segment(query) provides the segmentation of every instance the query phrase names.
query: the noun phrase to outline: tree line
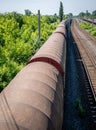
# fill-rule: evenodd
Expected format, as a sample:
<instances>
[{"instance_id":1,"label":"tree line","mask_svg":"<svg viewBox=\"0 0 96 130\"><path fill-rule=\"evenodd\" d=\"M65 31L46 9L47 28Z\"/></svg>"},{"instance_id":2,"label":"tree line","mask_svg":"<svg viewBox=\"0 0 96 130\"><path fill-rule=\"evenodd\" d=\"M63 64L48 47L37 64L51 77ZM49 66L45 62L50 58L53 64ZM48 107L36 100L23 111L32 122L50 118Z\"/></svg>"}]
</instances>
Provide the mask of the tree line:
<instances>
[{"instance_id":1,"label":"tree line","mask_svg":"<svg viewBox=\"0 0 96 130\"><path fill-rule=\"evenodd\" d=\"M87 9L86 12L80 12L78 16L82 18L87 18L96 19L96 10L94 10L91 14Z\"/></svg>"}]
</instances>

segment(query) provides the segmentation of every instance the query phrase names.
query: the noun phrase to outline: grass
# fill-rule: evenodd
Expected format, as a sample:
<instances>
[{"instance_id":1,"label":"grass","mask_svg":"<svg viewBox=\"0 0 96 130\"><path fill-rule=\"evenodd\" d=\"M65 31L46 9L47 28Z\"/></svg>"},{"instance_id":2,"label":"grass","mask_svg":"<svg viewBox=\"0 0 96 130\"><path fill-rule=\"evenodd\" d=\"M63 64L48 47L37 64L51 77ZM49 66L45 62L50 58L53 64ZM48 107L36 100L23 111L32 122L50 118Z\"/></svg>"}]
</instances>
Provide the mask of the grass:
<instances>
[{"instance_id":1,"label":"grass","mask_svg":"<svg viewBox=\"0 0 96 130\"><path fill-rule=\"evenodd\" d=\"M82 105L80 98L78 98L76 102L76 107L79 115L82 119L85 115L85 111Z\"/></svg>"},{"instance_id":2,"label":"grass","mask_svg":"<svg viewBox=\"0 0 96 130\"><path fill-rule=\"evenodd\" d=\"M91 33L92 36L96 36L96 26L92 26L91 24L87 23L82 23L81 22L80 27L86 30L90 33Z\"/></svg>"}]
</instances>

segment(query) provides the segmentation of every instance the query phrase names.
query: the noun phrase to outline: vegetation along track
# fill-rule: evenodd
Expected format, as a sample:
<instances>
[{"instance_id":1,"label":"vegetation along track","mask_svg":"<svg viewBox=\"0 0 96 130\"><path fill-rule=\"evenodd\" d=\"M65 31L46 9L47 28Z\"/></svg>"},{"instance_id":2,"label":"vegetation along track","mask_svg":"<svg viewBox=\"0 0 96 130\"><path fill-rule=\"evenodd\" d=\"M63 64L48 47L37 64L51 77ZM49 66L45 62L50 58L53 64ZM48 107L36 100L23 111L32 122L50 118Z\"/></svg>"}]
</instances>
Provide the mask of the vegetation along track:
<instances>
[{"instance_id":1,"label":"vegetation along track","mask_svg":"<svg viewBox=\"0 0 96 130\"><path fill-rule=\"evenodd\" d=\"M79 27L79 25L78 25L76 20L73 20L71 28L72 33L74 37L76 44L78 47L80 52L81 58L82 61L85 69L86 73L87 74L90 85L86 86L86 90L89 102L90 110L90 112L91 118L95 127L96 127L96 39L91 37L88 33ZM87 84L87 81L84 82Z\"/></svg>"}]
</instances>

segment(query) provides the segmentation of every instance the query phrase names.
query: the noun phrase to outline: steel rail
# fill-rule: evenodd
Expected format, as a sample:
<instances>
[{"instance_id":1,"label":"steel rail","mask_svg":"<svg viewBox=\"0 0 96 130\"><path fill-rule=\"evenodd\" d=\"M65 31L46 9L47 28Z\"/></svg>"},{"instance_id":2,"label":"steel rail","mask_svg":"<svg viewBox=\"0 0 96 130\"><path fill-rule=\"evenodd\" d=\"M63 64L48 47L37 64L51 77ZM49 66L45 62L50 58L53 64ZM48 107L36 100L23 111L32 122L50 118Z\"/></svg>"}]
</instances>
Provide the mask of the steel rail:
<instances>
[{"instance_id":1,"label":"steel rail","mask_svg":"<svg viewBox=\"0 0 96 130\"><path fill-rule=\"evenodd\" d=\"M82 57L83 64L84 64L87 75L90 82L91 88L94 96L95 102L96 100L96 87L95 89L96 86L94 84L94 78L95 74L94 76L93 73L96 74L96 63L94 62L96 62L95 58L96 58L94 55L94 51L92 51L92 47L90 48L91 47L87 45L86 39L83 39L83 38L85 35L85 33L82 33L80 28L79 30L79 28L76 23L77 22L73 23L72 28L72 32L78 46L80 53ZM94 71L92 71L93 68ZM81 36L81 32L82 34Z\"/></svg>"}]
</instances>

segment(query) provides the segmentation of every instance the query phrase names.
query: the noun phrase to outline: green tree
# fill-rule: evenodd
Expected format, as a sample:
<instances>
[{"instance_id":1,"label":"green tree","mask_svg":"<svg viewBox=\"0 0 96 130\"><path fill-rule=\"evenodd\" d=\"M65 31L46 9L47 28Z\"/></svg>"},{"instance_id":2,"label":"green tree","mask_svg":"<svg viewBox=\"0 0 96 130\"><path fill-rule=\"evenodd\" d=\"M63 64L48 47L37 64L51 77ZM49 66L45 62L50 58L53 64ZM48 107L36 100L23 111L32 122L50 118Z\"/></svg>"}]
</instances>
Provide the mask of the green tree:
<instances>
[{"instance_id":1,"label":"green tree","mask_svg":"<svg viewBox=\"0 0 96 130\"><path fill-rule=\"evenodd\" d=\"M96 10L95 10L92 12L92 15L95 19L96 17Z\"/></svg>"},{"instance_id":2,"label":"green tree","mask_svg":"<svg viewBox=\"0 0 96 130\"><path fill-rule=\"evenodd\" d=\"M18 24L19 22L19 27L21 28L24 23L23 20L23 15L20 14L14 11L12 12L14 19L15 19Z\"/></svg>"},{"instance_id":3,"label":"green tree","mask_svg":"<svg viewBox=\"0 0 96 130\"><path fill-rule=\"evenodd\" d=\"M69 17L72 17L74 15L71 13L69 13Z\"/></svg>"},{"instance_id":4,"label":"green tree","mask_svg":"<svg viewBox=\"0 0 96 130\"><path fill-rule=\"evenodd\" d=\"M84 12L80 12L79 15L81 18L85 17L85 13Z\"/></svg>"},{"instance_id":5,"label":"green tree","mask_svg":"<svg viewBox=\"0 0 96 130\"><path fill-rule=\"evenodd\" d=\"M63 19L63 3L60 1L59 14L60 23Z\"/></svg>"},{"instance_id":6,"label":"green tree","mask_svg":"<svg viewBox=\"0 0 96 130\"><path fill-rule=\"evenodd\" d=\"M89 18L91 17L91 15L88 11L87 9L86 12L86 17Z\"/></svg>"},{"instance_id":7,"label":"green tree","mask_svg":"<svg viewBox=\"0 0 96 130\"><path fill-rule=\"evenodd\" d=\"M25 15L29 16L33 13L28 9L26 9L25 11Z\"/></svg>"}]
</instances>

